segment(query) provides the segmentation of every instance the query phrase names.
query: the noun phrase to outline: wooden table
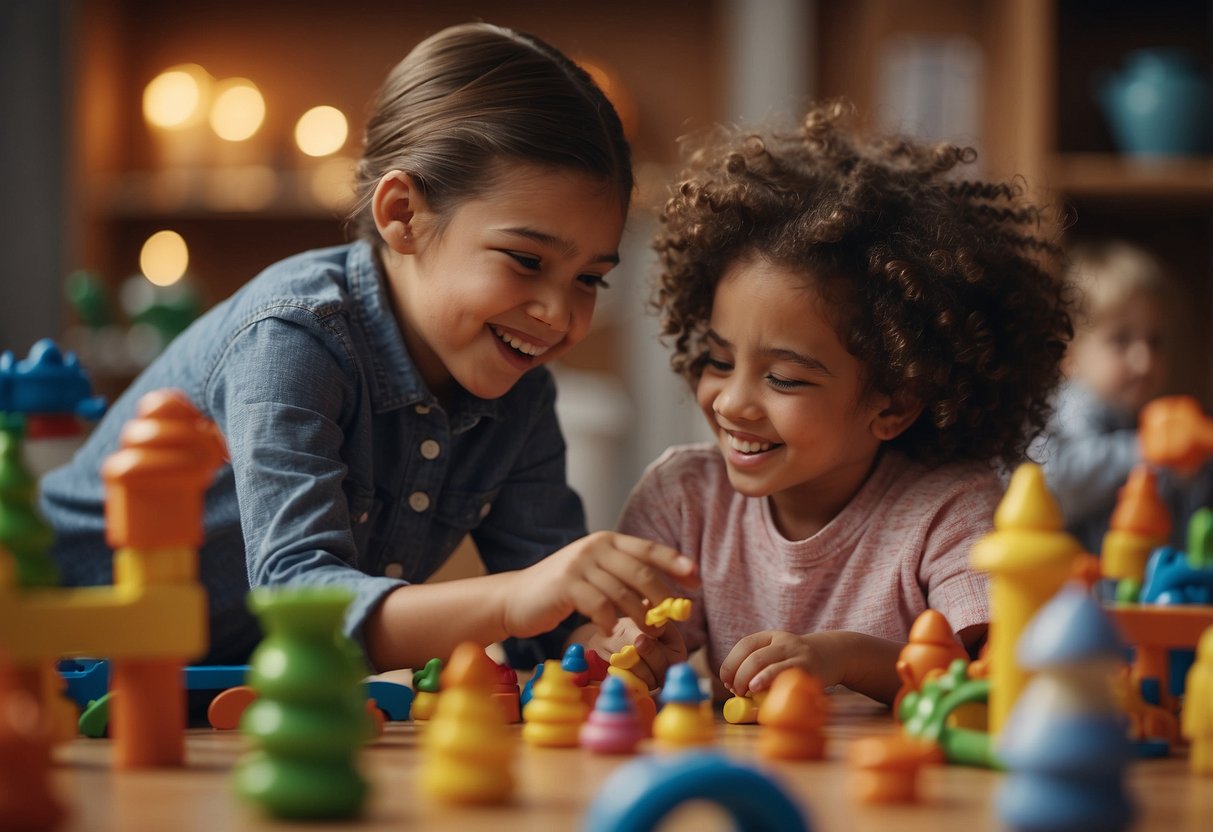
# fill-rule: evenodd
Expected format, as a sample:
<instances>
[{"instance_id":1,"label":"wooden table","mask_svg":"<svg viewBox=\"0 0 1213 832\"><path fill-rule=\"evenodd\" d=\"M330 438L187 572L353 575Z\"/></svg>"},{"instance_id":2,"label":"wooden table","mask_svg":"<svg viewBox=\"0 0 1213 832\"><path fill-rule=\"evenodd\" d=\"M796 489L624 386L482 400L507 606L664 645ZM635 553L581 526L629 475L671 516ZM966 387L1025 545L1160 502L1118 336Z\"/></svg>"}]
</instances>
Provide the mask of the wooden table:
<instances>
[{"instance_id":1,"label":"wooden table","mask_svg":"<svg viewBox=\"0 0 1213 832\"><path fill-rule=\"evenodd\" d=\"M64 829L133 832L226 832L230 830L423 830L430 832L579 829L585 809L607 776L633 757L602 757L577 749L533 749L519 739L514 769L518 787L511 805L489 808L453 808L432 803L416 787L421 759L419 740L425 724L395 723L363 753L362 766L373 788L364 818L342 824L293 824L269 821L237 799L230 785L230 769L246 748L239 732L190 731L185 769L130 771L113 770L109 741L78 739L56 750L55 786L72 814ZM1001 829L991 798L1005 774L963 767L933 768L922 773L922 803L914 806L874 806L858 804L848 794L850 773L844 762L846 746L856 738L895 730L887 711L861 696L843 692L834 696L835 709L828 731L827 761L771 764L754 757L759 726L720 724L718 749L739 760L752 761L772 774L807 812L815 830L829 832L857 831L939 832ZM1186 758L1178 756L1163 760L1142 760L1132 768L1128 782L1141 814L1135 829L1192 832L1213 830L1213 779L1189 775ZM679 814L671 828L705 830L730 828L721 811L704 809Z\"/></svg>"}]
</instances>

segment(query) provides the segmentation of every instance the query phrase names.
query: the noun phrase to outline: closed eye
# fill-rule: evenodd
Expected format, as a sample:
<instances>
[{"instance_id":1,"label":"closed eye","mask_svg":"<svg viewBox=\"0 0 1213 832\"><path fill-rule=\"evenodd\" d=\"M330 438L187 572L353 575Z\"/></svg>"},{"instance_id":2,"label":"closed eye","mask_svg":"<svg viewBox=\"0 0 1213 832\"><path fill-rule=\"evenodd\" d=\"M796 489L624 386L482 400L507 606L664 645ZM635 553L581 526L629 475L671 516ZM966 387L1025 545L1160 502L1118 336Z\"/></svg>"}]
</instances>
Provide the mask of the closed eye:
<instances>
[{"instance_id":1,"label":"closed eye","mask_svg":"<svg viewBox=\"0 0 1213 832\"><path fill-rule=\"evenodd\" d=\"M538 271L541 266L541 259L534 256L519 252L509 251L504 251L509 256L525 269L533 271Z\"/></svg>"},{"instance_id":2,"label":"closed eye","mask_svg":"<svg viewBox=\"0 0 1213 832\"><path fill-rule=\"evenodd\" d=\"M778 389L787 390L795 389L800 387L809 386L808 382L790 379L785 379L769 373L766 378L769 384Z\"/></svg>"},{"instance_id":3,"label":"closed eye","mask_svg":"<svg viewBox=\"0 0 1213 832\"><path fill-rule=\"evenodd\" d=\"M611 287L602 275L587 273L579 276L578 280L589 287L596 288L607 289Z\"/></svg>"},{"instance_id":4,"label":"closed eye","mask_svg":"<svg viewBox=\"0 0 1213 832\"><path fill-rule=\"evenodd\" d=\"M727 372L732 369L732 365L726 361L725 361L708 356L706 359L706 364L714 370L721 372Z\"/></svg>"}]
</instances>

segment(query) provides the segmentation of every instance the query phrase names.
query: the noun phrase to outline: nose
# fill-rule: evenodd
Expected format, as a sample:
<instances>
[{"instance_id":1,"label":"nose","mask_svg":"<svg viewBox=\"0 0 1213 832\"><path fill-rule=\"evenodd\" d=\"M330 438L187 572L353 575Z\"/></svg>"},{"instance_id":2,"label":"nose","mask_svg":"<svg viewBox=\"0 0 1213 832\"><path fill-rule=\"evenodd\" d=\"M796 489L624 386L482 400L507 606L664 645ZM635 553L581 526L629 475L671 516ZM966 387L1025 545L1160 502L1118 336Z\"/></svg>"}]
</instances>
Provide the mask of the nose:
<instances>
[{"instance_id":1,"label":"nose","mask_svg":"<svg viewBox=\"0 0 1213 832\"><path fill-rule=\"evenodd\" d=\"M1158 348L1145 339L1137 339L1131 344L1126 356L1126 361L1132 372L1138 376L1146 376L1155 367L1159 359Z\"/></svg>"},{"instance_id":2,"label":"nose","mask_svg":"<svg viewBox=\"0 0 1213 832\"><path fill-rule=\"evenodd\" d=\"M537 288L535 295L526 306L526 312L532 318L561 333L567 333L571 325L573 304L570 296L572 289L552 284L543 284Z\"/></svg>"},{"instance_id":3,"label":"nose","mask_svg":"<svg viewBox=\"0 0 1213 832\"><path fill-rule=\"evenodd\" d=\"M735 372L726 379L722 379L720 388L712 403L713 411L725 420L732 423L751 422L759 420L762 416L762 410L751 384Z\"/></svg>"}]
</instances>

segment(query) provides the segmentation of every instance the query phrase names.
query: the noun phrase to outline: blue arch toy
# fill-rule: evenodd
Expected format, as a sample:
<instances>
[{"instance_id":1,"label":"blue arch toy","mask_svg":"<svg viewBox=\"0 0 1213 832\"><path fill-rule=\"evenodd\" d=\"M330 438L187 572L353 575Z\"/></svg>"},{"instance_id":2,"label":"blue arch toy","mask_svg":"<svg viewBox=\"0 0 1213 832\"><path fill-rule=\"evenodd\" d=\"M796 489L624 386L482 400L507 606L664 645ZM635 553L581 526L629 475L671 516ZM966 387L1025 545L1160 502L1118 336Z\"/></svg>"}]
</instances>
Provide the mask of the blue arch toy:
<instances>
[{"instance_id":1,"label":"blue arch toy","mask_svg":"<svg viewBox=\"0 0 1213 832\"><path fill-rule=\"evenodd\" d=\"M651 832L668 815L682 804L692 800L701 800L718 805L731 817L737 829L747 832L809 832L810 826L807 818L784 790L766 774L718 754L695 752L671 757L642 757L620 767L604 783L585 815L584 832Z\"/></svg>"}]
</instances>

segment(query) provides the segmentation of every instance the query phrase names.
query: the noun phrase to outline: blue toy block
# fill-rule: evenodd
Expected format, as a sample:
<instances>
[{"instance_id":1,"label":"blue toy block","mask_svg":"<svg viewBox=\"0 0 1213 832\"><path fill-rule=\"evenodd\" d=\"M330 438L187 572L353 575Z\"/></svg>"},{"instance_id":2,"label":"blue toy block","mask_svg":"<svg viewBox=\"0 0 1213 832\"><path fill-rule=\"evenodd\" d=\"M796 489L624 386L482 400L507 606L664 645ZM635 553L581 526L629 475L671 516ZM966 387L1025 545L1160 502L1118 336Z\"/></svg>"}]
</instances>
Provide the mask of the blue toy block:
<instances>
[{"instance_id":1,"label":"blue toy block","mask_svg":"<svg viewBox=\"0 0 1213 832\"><path fill-rule=\"evenodd\" d=\"M584 646L580 644L572 644L565 651L562 656L561 667L565 671L576 674L588 671L589 667L586 659Z\"/></svg>"},{"instance_id":2,"label":"blue toy block","mask_svg":"<svg viewBox=\"0 0 1213 832\"><path fill-rule=\"evenodd\" d=\"M542 676L545 665L540 662L535 668L530 678L524 685L520 694L520 707L524 707L531 700L533 693L533 687L537 680Z\"/></svg>"},{"instance_id":3,"label":"blue toy block","mask_svg":"<svg viewBox=\"0 0 1213 832\"><path fill-rule=\"evenodd\" d=\"M414 696L412 689L405 685L381 680L370 680L363 685L368 699L372 699L389 720L396 721L407 721L410 717L411 706Z\"/></svg>"},{"instance_id":4,"label":"blue toy block","mask_svg":"<svg viewBox=\"0 0 1213 832\"><path fill-rule=\"evenodd\" d=\"M688 801L705 801L717 805L731 817L735 828L749 832L807 832L811 827L806 816L783 788L768 775L755 768L714 753L695 752L671 757L642 757L618 768L604 783L585 815L584 829L588 832L652 832L673 811Z\"/></svg>"},{"instance_id":5,"label":"blue toy block","mask_svg":"<svg viewBox=\"0 0 1213 832\"><path fill-rule=\"evenodd\" d=\"M1168 604L1213 604L1213 568L1193 568L1186 554L1182 551L1173 547L1161 547L1153 552L1148 562L1141 594L1141 603Z\"/></svg>"},{"instance_id":6,"label":"blue toy block","mask_svg":"<svg viewBox=\"0 0 1213 832\"><path fill-rule=\"evenodd\" d=\"M660 693L660 699L663 704L678 703L698 703L708 698L706 694L700 689L698 677L693 669L688 663L682 662L670 666L667 671L665 683Z\"/></svg>"},{"instance_id":7,"label":"blue toy block","mask_svg":"<svg viewBox=\"0 0 1213 832\"><path fill-rule=\"evenodd\" d=\"M92 395L91 382L73 352L62 353L52 339L41 339L33 345L27 358L18 362L9 350L0 355L0 412L34 414L61 414L76 415L91 421L98 419L105 411L105 401L103 397Z\"/></svg>"},{"instance_id":8,"label":"blue toy block","mask_svg":"<svg viewBox=\"0 0 1213 832\"><path fill-rule=\"evenodd\" d=\"M59 673L66 683L66 694L83 712L91 702L99 700L107 694L109 687L110 670L108 661L95 659L73 659L60 661L57 667Z\"/></svg>"}]
</instances>

